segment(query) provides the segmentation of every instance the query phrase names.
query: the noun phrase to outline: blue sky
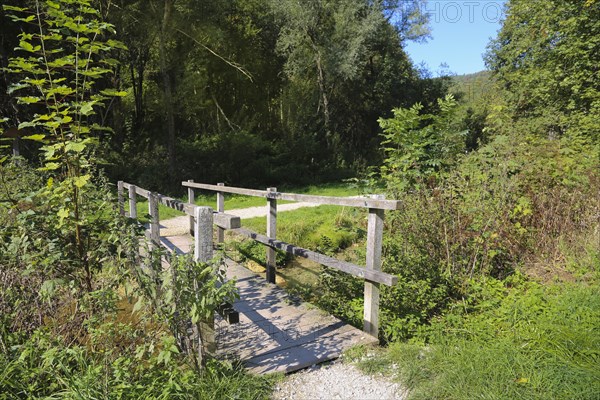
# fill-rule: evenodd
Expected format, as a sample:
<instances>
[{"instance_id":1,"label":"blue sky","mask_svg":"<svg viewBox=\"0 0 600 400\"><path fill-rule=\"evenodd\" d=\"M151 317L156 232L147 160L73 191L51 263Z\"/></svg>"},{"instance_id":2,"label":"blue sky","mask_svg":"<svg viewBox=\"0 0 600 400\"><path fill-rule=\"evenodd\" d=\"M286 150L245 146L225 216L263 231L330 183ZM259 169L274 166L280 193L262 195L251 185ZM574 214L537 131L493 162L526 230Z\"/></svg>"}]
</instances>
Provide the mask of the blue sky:
<instances>
[{"instance_id":1,"label":"blue sky","mask_svg":"<svg viewBox=\"0 0 600 400\"><path fill-rule=\"evenodd\" d=\"M442 63L446 63L450 72L460 74L474 73L485 69L483 55L491 38L495 38L501 23L504 0L462 0L458 1L446 0L428 0L422 10L430 15L431 38L425 43L408 42L405 48L415 64L425 63L429 70L436 76Z\"/></svg>"}]
</instances>

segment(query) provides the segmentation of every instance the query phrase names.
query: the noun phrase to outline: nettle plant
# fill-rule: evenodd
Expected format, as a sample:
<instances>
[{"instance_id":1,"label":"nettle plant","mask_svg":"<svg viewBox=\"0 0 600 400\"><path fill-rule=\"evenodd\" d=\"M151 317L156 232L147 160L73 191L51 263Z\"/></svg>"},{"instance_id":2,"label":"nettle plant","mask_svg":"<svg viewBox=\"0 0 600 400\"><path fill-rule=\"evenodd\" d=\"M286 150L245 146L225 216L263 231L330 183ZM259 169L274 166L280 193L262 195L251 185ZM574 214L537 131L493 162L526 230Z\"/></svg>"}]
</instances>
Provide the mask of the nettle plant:
<instances>
[{"instance_id":1,"label":"nettle plant","mask_svg":"<svg viewBox=\"0 0 600 400\"><path fill-rule=\"evenodd\" d=\"M9 59L8 66L3 71L9 78L8 94L15 99L21 120L18 126L20 132L28 132L22 139L39 142L41 146L41 170L48 178L46 187L35 195L34 204L18 211L23 218L43 208L48 240L60 235L66 240L58 246L66 247L68 265L59 268L63 277L70 277L88 292L93 290L93 271L101 262L92 260L90 253L95 245L92 230L98 233L100 229L90 227L101 218L100 206L89 199L98 195L98 185L94 182L95 170L94 150L102 133L109 129L103 127L99 113L109 101L127 93L106 87L118 61L110 56L117 49L126 48L123 44L109 37L115 33L113 25L102 21L99 12L92 7L90 0L25 1L23 7L2 5L6 15L21 28L16 56ZM7 162L8 157L2 157L0 162ZM5 117L0 122L9 121Z\"/></svg>"}]
</instances>

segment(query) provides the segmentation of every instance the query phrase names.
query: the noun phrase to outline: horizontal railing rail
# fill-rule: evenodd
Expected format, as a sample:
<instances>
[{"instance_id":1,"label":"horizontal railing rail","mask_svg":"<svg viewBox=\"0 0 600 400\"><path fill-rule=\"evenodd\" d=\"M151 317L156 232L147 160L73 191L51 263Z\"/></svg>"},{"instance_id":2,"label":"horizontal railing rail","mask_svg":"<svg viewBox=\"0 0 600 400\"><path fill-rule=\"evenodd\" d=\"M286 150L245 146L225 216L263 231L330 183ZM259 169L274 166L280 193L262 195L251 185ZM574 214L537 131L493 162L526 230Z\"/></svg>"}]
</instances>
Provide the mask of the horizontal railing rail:
<instances>
[{"instance_id":1,"label":"horizontal railing rail","mask_svg":"<svg viewBox=\"0 0 600 400\"><path fill-rule=\"evenodd\" d=\"M266 236L244 228L238 228L231 231L235 233L246 237L268 246L288 253L297 256L305 258L323 265L375 283L381 283L390 286L396 285L398 281L398 277L384 272L369 269L313 251L278 240L270 238Z\"/></svg>"},{"instance_id":2,"label":"horizontal railing rail","mask_svg":"<svg viewBox=\"0 0 600 400\"><path fill-rule=\"evenodd\" d=\"M255 197L262 197L268 199L313 203L323 205L334 205L356 207L387 210L398 210L401 205L401 201L395 200L389 200L374 198L368 196L348 197L325 196L278 192L276 191L260 190L204 184L185 181L181 183L185 187L226 193L243 195Z\"/></svg>"},{"instance_id":3,"label":"horizontal railing rail","mask_svg":"<svg viewBox=\"0 0 600 400\"><path fill-rule=\"evenodd\" d=\"M181 201L177 199L157 193L155 193L156 200L161 204L168 207L184 213L192 217L194 216L195 210L199 206ZM235 229L241 227L240 217L214 211L213 212L213 221L216 226L223 229ZM148 199L152 196L152 192L138 187L132 184L122 182L123 188L126 189L133 188L136 194ZM130 211L132 208L130 203L130 205ZM124 211L122 213L124 216Z\"/></svg>"}]
</instances>

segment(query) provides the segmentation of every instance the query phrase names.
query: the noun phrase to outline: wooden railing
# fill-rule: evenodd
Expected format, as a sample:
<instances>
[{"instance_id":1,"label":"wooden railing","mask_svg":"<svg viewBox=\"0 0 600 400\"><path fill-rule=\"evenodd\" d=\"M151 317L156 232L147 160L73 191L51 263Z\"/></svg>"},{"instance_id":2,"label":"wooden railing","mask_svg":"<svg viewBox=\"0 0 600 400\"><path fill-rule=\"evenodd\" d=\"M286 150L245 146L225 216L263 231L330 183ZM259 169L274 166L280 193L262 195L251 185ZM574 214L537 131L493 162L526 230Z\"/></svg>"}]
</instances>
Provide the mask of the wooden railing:
<instances>
[{"instance_id":1,"label":"wooden railing","mask_svg":"<svg viewBox=\"0 0 600 400\"><path fill-rule=\"evenodd\" d=\"M190 219L190 229L195 238L195 251L194 256L195 260L205 262L212 259L212 224L216 225L220 230L240 228L241 222L239 217L218 212L213 212L212 207L198 206L192 203L185 203L179 200L141 188L129 183L118 181L118 191L119 213L125 217L124 197L124 190L128 190L129 218L137 218L137 195L147 198L150 218L149 225L149 237L153 245L160 245L159 203L189 215Z\"/></svg>"},{"instance_id":2,"label":"wooden railing","mask_svg":"<svg viewBox=\"0 0 600 400\"><path fill-rule=\"evenodd\" d=\"M194 245L193 260L203 262L207 262L213 258L213 238L212 231L214 223L219 229L235 229L241 226L240 217L214 212L211 207L204 207L182 202L176 199L138 187L129 183L118 181L118 193L119 213L123 216L127 216L134 219L138 219L137 210L137 195L147 198L150 218L148 239L151 247L160 248L163 244L160 239L160 230L159 203L190 215L191 226L194 232ZM195 334L201 337L200 341L206 354L216 354L216 345L214 325L214 320L212 316L199 322L201 328L196 329ZM223 304L217 309L227 322L232 323L239 322L239 314L235 312L230 304ZM128 190L129 216L125 212L125 190Z\"/></svg>"},{"instance_id":3,"label":"wooden railing","mask_svg":"<svg viewBox=\"0 0 600 400\"><path fill-rule=\"evenodd\" d=\"M381 271L381 260L384 218L384 210L397 210L400 206L400 202L396 200L385 200L382 196L356 197L344 197L322 196L278 192L273 186L264 190L258 190L226 186L221 183L215 185L196 183L190 180L181 184L188 189L188 199L193 204L196 189L212 191L217 193L217 215L224 215L224 193L228 193L265 198L267 210L266 236L240 227L228 227L234 232L266 245L266 277L269 282L275 283L276 268L275 255L275 248L291 254L309 259L324 265L364 279L364 325L363 330L373 336L378 337L379 317L379 306L380 284L391 286L397 285L398 277ZM283 200L307 202L323 205L335 205L368 208L368 222L366 266L360 266L333 258L313 251L280 241L276 239L277 221L277 200ZM221 244L224 239L223 231L225 227L218 227L217 240ZM190 226L194 222L190 218Z\"/></svg>"}]
</instances>

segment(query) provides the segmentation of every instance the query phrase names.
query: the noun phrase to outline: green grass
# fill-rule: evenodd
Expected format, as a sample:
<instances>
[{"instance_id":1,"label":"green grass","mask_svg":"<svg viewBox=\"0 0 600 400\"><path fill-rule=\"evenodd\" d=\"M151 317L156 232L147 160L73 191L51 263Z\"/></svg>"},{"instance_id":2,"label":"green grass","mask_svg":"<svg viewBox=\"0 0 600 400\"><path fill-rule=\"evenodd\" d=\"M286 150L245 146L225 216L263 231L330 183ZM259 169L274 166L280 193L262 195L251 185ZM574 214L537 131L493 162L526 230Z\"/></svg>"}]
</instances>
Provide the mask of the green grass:
<instances>
[{"instance_id":1,"label":"green grass","mask_svg":"<svg viewBox=\"0 0 600 400\"><path fill-rule=\"evenodd\" d=\"M496 305L476 314L464 316L449 316L433 324L428 345L396 343L374 357L354 357L362 368L368 372L397 371L396 377L411 390L410 399L600 399L600 293L598 286L567 285L547 287L532 284L525 288L511 289Z\"/></svg>"},{"instance_id":2,"label":"green grass","mask_svg":"<svg viewBox=\"0 0 600 400\"><path fill-rule=\"evenodd\" d=\"M359 226L360 222L366 218L366 210L357 208L325 205L316 207L305 208L279 213L277 217L277 238L283 241L314 250L327 254L332 254L347 247L364 236L366 232ZM259 217L243 220L243 226L247 228L263 234L266 232L266 217Z\"/></svg>"}]
</instances>

